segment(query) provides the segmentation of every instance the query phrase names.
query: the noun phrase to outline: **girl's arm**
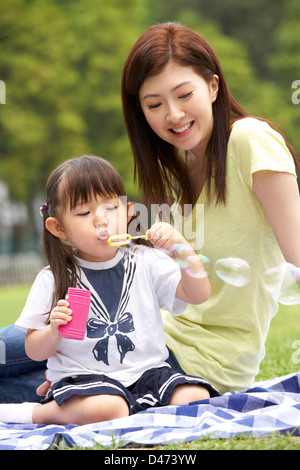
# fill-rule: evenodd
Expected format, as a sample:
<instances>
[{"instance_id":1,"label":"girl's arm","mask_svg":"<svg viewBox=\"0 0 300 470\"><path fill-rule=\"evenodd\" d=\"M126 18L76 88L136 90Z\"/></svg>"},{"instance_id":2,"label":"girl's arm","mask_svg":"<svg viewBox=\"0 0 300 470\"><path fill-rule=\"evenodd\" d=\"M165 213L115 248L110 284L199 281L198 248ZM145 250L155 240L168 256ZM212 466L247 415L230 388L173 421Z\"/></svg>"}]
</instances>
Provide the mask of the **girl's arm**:
<instances>
[{"instance_id":1,"label":"girl's arm","mask_svg":"<svg viewBox=\"0 0 300 470\"><path fill-rule=\"evenodd\" d=\"M273 230L275 236L281 250L286 261L300 268L300 200L299 191L296 179L292 174L270 171L260 171L253 174L253 190L262 205Z\"/></svg>"},{"instance_id":2,"label":"girl's arm","mask_svg":"<svg viewBox=\"0 0 300 470\"><path fill-rule=\"evenodd\" d=\"M66 300L59 300L57 306L52 311L50 315L50 324L44 328L38 330L28 329L25 340L25 346L26 354L32 359L36 361L42 361L50 357L57 349L62 339L59 335L59 326L68 323L71 319L72 311L68 308L69 304Z\"/></svg>"},{"instance_id":3,"label":"girl's arm","mask_svg":"<svg viewBox=\"0 0 300 470\"><path fill-rule=\"evenodd\" d=\"M162 222L153 225L147 232L147 237L152 243L155 248L159 248L165 250L171 255L182 265L186 264L187 268L181 267L181 280L177 288L176 297L190 304L201 304L209 298L210 294L210 284L202 264L192 248L181 234L170 225L166 223ZM181 246L180 252L173 251L174 244L180 244ZM192 275L188 272L191 267L193 272L201 276L197 278L195 274Z\"/></svg>"}]
</instances>

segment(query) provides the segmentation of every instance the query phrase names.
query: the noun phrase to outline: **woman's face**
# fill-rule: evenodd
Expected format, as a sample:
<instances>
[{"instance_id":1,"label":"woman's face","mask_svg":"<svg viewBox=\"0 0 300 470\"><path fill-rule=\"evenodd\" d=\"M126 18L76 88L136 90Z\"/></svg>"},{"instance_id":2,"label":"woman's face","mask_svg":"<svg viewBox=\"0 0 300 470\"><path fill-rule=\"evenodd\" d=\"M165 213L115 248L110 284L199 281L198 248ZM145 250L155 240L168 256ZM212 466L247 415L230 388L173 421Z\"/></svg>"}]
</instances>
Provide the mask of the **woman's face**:
<instances>
[{"instance_id":1,"label":"woman's face","mask_svg":"<svg viewBox=\"0 0 300 470\"><path fill-rule=\"evenodd\" d=\"M216 100L218 91L218 76L215 75L209 84L191 67L186 67L170 62L160 74L148 77L141 86L139 94L140 104L146 119L153 131L161 138L175 147L186 151L190 150L197 156L203 157L213 129L213 120L212 103Z\"/></svg>"}]
</instances>

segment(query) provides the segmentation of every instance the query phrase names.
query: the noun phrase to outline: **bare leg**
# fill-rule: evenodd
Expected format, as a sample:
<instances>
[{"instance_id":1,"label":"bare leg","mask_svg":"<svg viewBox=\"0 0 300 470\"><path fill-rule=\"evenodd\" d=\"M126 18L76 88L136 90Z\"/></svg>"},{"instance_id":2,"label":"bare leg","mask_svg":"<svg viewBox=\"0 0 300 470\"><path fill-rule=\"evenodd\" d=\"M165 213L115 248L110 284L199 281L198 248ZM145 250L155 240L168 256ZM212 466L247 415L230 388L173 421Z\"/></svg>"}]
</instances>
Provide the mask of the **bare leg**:
<instances>
[{"instance_id":1,"label":"bare leg","mask_svg":"<svg viewBox=\"0 0 300 470\"><path fill-rule=\"evenodd\" d=\"M207 389L199 385L187 385L183 384L177 386L174 391L169 403L171 405L178 405L191 402L196 401L202 400L210 398L210 395Z\"/></svg>"},{"instance_id":2,"label":"bare leg","mask_svg":"<svg viewBox=\"0 0 300 470\"><path fill-rule=\"evenodd\" d=\"M60 425L75 424L80 425L103 421L124 417L129 415L129 410L128 405L125 399L118 395L100 395L96 396L88 396L84 397L74 396L67 400L59 407L54 400L43 405L36 406L33 411L33 423L44 424L62 424Z\"/></svg>"}]
</instances>

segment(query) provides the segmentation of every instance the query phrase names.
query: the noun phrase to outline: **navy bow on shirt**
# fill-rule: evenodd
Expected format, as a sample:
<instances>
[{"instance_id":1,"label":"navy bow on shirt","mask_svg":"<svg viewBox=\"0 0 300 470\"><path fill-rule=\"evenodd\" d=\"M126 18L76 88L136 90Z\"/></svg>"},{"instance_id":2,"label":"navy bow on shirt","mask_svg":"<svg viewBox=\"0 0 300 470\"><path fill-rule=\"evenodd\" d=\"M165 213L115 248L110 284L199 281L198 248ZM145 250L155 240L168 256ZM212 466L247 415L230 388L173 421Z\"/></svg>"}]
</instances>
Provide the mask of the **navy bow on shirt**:
<instances>
[{"instance_id":1,"label":"navy bow on shirt","mask_svg":"<svg viewBox=\"0 0 300 470\"><path fill-rule=\"evenodd\" d=\"M115 336L117 342L117 346L120 356L120 363L122 363L127 352L135 350L135 345L128 336L122 333L129 333L135 330L132 314L128 312L124 312L116 322L109 323L100 319L89 319L87 323L87 337L92 338L102 338L96 344L93 350L94 357L98 361L102 361L107 365L109 365L108 356L108 346L110 337Z\"/></svg>"}]
</instances>

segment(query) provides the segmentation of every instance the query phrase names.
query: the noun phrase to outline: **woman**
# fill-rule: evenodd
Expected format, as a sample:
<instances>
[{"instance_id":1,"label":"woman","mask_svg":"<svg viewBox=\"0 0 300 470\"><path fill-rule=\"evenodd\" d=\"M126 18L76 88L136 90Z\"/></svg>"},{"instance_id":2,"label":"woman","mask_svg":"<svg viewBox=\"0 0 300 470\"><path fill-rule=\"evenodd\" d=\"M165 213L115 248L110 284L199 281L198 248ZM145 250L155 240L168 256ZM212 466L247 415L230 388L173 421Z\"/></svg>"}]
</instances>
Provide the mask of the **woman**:
<instances>
[{"instance_id":1,"label":"woman","mask_svg":"<svg viewBox=\"0 0 300 470\"><path fill-rule=\"evenodd\" d=\"M259 118L253 118L238 104L229 92L221 66L211 46L196 32L179 24L167 23L151 27L141 36L133 47L125 63L122 79L122 95L124 115L135 163L135 172L146 204L175 202L173 209L174 220L178 222L181 211L185 217L181 221L183 229L191 218L196 220L197 208L204 207L204 236L200 247L199 240L193 248L210 259L211 265L210 279L212 288L211 298L201 306L189 306L186 315L174 319L166 313L164 319L168 344L186 373L201 375L223 393L229 390L244 390L253 382L265 353L264 345L271 320L277 310L277 303L267 288L265 271L286 261L300 267L300 202L296 174L300 169L299 161L294 151L272 124ZM239 258L249 263L251 270L251 280L243 288L224 283L217 275L214 266L219 259L232 257ZM191 215L182 209L192 208ZM198 224L197 230L203 230Z\"/></svg>"}]
</instances>

